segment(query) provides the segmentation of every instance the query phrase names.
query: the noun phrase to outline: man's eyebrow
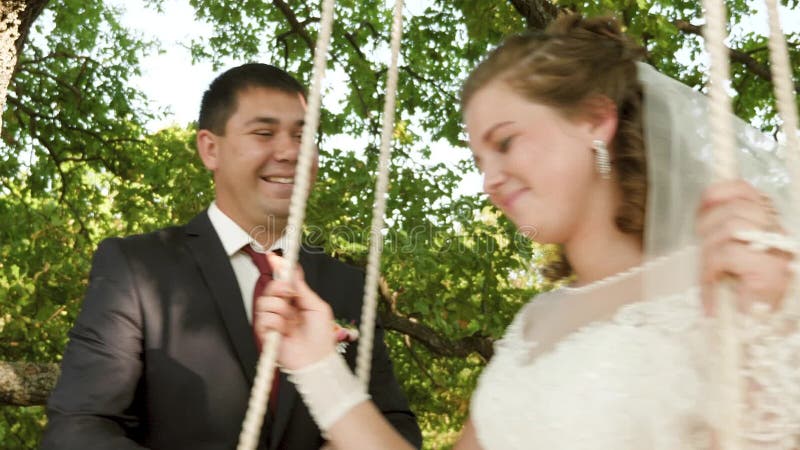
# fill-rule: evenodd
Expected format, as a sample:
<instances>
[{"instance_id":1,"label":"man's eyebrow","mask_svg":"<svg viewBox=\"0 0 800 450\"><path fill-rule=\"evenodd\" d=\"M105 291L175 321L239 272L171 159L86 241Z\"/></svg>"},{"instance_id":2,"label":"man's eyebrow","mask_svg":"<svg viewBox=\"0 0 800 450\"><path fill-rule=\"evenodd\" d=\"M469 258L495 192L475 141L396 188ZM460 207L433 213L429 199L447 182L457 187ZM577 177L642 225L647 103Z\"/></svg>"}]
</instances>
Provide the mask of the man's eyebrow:
<instances>
[{"instance_id":1,"label":"man's eyebrow","mask_svg":"<svg viewBox=\"0 0 800 450\"><path fill-rule=\"evenodd\" d=\"M275 117L265 116L256 117L251 119L245 123L245 126L256 124L273 125L280 125L281 121ZM300 127L304 125L305 121L303 119L295 121L294 125Z\"/></svg>"},{"instance_id":2,"label":"man's eyebrow","mask_svg":"<svg viewBox=\"0 0 800 450\"><path fill-rule=\"evenodd\" d=\"M513 123L512 121L503 121L505 122L500 122L494 125L487 130L483 135L481 139L485 142L489 142L491 138L493 133L498 129L507 125L509 125Z\"/></svg>"},{"instance_id":3,"label":"man's eyebrow","mask_svg":"<svg viewBox=\"0 0 800 450\"><path fill-rule=\"evenodd\" d=\"M280 122L277 118L265 116L261 116L259 117L255 117L247 121L244 125L260 124L278 125Z\"/></svg>"}]
</instances>

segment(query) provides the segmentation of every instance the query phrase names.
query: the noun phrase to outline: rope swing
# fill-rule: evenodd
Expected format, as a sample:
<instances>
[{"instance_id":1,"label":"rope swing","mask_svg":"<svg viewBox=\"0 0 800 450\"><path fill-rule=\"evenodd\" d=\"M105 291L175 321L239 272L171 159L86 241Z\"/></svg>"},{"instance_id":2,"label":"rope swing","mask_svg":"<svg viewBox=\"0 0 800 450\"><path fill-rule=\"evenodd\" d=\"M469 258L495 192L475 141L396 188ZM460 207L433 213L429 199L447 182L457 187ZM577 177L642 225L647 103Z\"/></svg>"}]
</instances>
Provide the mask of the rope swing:
<instances>
[{"instance_id":1,"label":"rope swing","mask_svg":"<svg viewBox=\"0 0 800 450\"><path fill-rule=\"evenodd\" d=\"M376 183L372 223L370 235L370 249L367 266L360 329L361 338L358 347L357 365L356 374L366 390L368 386L377 306L377 296L378 282L383 241L381 232L383 227L386 201L386 193L388 189L389 160L394 129L395 103L398 78L398 61L402 31L402 16L403 0L396 0L391 35L391 59L387 80L383 119L378 177Z\"/></svg>"},{"instance_id":2,"label":"rope swing","mask_svg":"<svg viewBox=\"0 0 800 450\"><path fill-rule=\"evenodd\" d=\"M704 7L706 11L705 42L710 61L709 88L709 116L712 146L716 163L714 176L718 180L727 180L735 178L738 171L735 156L735 139L731 123L733 115L730 99L725 90L729 77L728 49L724 46L726 19L725 7L722 0L704 0ZM718 384L719 388L717 402L713 404L721 419L717 428L719 443L723 450L738 450L743 448L740 432L743 428L742 415L745 404L744 400L745 384L740 372L742 357L741 338L737 332L736 305L733 287L730 282L723 282L717 288L718 308L717 325L721 361ZM767 6L770 34L769 45L773 79L775 86L778 114L782 123L782 130L787 140L787 150L786 161L793 179L792 198L795 205L800 199L800 152L797 134L797 112L794 97L792 77L785 37L781 30L775 0L767 0Z\"/></svg>"},{"instance_id":3,"label":"rope swing","mask_svg":"<svg viewBox=\"0 0 800 450\"><path fill-rule=\"evenodd\" d=\"M766 0L770 34L768 41L772 78L775 87L776 101L778 116L781 120L781 128L786 138L786 157L792 178L794 180L792 194L793 204L800 204L800 139L798 135L798 114L795 96L793 78L786 41L780 22L776 0Z\"/></svg>"},{"instance_id":4,"label":"rope swing","mask_svg":"<svg viewBox=\"0 0 800 450\"><path fill-rule=\"evenodd\" d=\"M382 247L382 230L388 186L389 158L394 125L394 113L398 74L398 61L402 28L402 0L397 0L395 4L391 40L391 61L387 80L380 154L370 239L370 248L364 292L356 373L365 390L368 386L377 302L377 288ZM319 121L321 83L324 76L332 27L334 0L323 0L320 30L315 48L313 74L296 173L295 184L290 204L285 257L286 263L275 278L285 280L295 271L301 240L301 234L309 188L315 138ZM269 333L259 359L250 399L237 450L254 450L257 445L275 370L278 349L281 337L279 333L273 331Z\"/></svg>"},{"instance_id":5,"label":"rope swing","mask_svg":"<svg viewBox=\"0 0 800 450\"><path fill-rule=\"evenodd\" d=\"M334 0L323 0L319 34L314 53L313 75L309 96L295 178L295 184L291 199L287 229L287 242L284 254L286 264L276 274L276 279L283 280L290 279L290 274L295 272L301 240L301 228L304 220L306 204L310 183L310 175L313 158L315 138L319 121L321 97L321 85L327 62L327 54L332 30L333 8ZM277 353L281 338L278 332L270 331L266 339L258 363L247 411L244 420L237 450L253 450L257 447L259 435L266 409L276 365Z\"/></svg>"}]
</instances>

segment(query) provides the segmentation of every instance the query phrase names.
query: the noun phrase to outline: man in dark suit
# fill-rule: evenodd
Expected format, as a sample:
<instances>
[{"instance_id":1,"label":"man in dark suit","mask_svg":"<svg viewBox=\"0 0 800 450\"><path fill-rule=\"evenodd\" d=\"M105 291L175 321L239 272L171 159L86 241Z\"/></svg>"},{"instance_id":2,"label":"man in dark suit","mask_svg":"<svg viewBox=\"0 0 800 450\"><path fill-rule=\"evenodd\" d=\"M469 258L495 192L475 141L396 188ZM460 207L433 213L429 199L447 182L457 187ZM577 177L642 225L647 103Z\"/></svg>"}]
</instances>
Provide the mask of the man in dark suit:
<instances>
[{"instance_id":1,"label":"man in dark suit","mask_svg":"<svg viewBox=\"0 0 800 450\"><path fill-rule=\"evenodd\" d=\"M259 350L250 324L253 297L261 273L246 249L271 250L282 248L305 110L304 87L284 71L264 64L246 64L223 73L211 84L202 101L197 142L199 155L214 177L216 201L187 224L137 236L104 240L95 253L86 297L63 358L61 376L47 406L49 420L42 442L42 449L227 449L236 447L254 376ZM359 320L364 273L311 249L302 248L299 259L309 285L330 303L337 317L347 321ZM325 443L293 385L281 375L274 407L266 416L259 449L318 449ZM419 428L394 376L381 330L377 329L369 393L390 422L417 448L422 443ZM353 366L358 344L348 346L346 357Z\"/></svg>"}]
</instances>

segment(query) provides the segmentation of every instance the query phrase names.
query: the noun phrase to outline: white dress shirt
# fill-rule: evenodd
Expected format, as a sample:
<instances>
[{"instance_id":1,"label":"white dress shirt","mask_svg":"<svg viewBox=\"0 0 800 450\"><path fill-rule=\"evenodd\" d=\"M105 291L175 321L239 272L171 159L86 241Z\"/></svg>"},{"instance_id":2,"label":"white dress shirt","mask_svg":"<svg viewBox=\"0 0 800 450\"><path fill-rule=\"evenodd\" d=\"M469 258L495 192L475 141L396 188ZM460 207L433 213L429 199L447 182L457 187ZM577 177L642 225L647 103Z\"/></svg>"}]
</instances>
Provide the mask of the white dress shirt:
<instances>
[{"instance_id":1,"label":"white dress shirt","mask_svg":"<svg viewBox=\"0 0 800 450\"><path fill-rule=\"evenodd\" d=\"M253 292L260 273L249 255L241 249L247 245L253 245L256 250L261 251L260 245L252 239L249 233L243 229L227 215L221 211L214 200L208 208L208 215L213 227L218 235L229 258L240 289L248 321L252 322L252 308ZM267 251L273 251L284 248L286 237L282 235Z\"/></svg>"}]
</instances>

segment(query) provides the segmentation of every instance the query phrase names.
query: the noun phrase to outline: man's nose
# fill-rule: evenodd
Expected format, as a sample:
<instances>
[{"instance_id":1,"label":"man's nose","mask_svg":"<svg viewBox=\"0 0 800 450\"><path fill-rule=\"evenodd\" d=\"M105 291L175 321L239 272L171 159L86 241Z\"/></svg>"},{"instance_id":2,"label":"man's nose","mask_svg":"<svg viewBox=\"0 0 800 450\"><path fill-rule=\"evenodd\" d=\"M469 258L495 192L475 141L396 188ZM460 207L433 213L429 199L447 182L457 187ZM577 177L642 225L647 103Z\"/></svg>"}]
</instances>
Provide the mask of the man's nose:
<instances>
[{"instance_id":1,"label":"man's nose","mask_svg":"<svg viewBox=\"0 0 800 450\"><path fill-rule=\"evenodd\" d=\"M274 142L274 146L273 155L276 160L284 162L296 162L298 157L300 146L299 140L289 133L281 133Z\"/></svg>"}]
</instances>

